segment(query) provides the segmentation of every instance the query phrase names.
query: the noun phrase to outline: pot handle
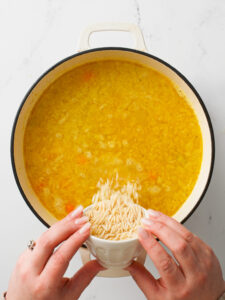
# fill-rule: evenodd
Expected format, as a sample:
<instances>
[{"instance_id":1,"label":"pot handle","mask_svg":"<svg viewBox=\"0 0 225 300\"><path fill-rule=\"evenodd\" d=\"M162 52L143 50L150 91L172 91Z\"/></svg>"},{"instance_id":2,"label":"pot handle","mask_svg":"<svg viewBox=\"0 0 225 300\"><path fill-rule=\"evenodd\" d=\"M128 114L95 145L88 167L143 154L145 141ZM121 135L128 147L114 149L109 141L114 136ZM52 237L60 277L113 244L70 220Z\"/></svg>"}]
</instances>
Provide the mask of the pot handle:
<instances>
[{"instance_id":1,"label":"pot handle","mask_svg":"<svg viewBox=\"0 0 225 300\"><path fill-rule=\"evenodd\" d=\"M142 51L147 52L147 51L143 35L140 29L137 25L129 23L99 23L88 26L85 30L84 30L82 34L80 39L79 50L80 51L86 50L91 48L89 41L91 34L95 32L108 31L121 31L130 32L135 37L136 41L136 49Z\"/></svg>"}]
</instances>

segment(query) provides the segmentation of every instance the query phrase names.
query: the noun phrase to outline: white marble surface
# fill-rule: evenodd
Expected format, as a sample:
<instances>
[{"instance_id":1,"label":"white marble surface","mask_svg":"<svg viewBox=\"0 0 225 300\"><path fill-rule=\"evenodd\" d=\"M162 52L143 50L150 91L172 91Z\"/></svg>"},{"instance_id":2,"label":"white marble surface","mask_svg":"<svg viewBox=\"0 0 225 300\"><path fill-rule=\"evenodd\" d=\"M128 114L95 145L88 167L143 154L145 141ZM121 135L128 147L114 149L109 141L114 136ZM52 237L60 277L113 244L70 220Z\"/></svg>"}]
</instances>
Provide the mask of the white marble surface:
<instances>
[{"instance_id":1,"label":"white marble surface","mask_svg":"<svg viewBox=\"0 0 225 300\"><path fill-rule=\"evenodd\" d=\"M173 0L112 0L79 0L38 0L0 0L0 97L1 101L0 118L0 177L1 199L0 222L0 291L6 289L9 277L18 256L25 247L29 239L38 237L46 228L35 218L24 202L18 190L13 177L10 160L10 137L13 121L19 105L26 92L35 80L47 69L58 61L76 52L80 33L84 27L92 23L110 21L131 22L139 25L143 32L149 52L169 62L182 72L193 84L199 92L205 103L211 116L214 128L216 141L216 157L214 173L209 189L200 206L185 225L213 247L220 260L225 276L225 173L225 71L225 0L191 0L187 1ZM81 299L109 299L145 299L131 278L115 279L96 278L83 294ZM120 45L129 46L133 45L129 35L109 34L97 34L92 40L93 46ZM69 274L73 273L81 264L79 255L73 259L70 267ZM146 266L155 272L149 260Z\"/></svg>"}]
</instances>

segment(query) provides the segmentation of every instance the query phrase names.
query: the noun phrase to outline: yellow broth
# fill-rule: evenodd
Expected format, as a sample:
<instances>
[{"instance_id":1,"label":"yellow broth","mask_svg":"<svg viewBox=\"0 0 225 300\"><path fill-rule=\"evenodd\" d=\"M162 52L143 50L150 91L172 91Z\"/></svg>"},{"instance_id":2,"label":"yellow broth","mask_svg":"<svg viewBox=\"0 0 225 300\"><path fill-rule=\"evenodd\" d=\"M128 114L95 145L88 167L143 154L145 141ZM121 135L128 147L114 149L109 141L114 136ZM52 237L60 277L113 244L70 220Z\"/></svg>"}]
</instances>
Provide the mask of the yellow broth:
<instances>
[{"instance_id":1,"label":"yellow broth","mask_svg":"<svg viewBox=\"0 0 225 300\"><path fill-rule=\"evenodd\" d=\"M100 178L104 180L114 178L117 173L124 183L133 180L137 181L141 186L139 194L139 203L144 207L159 210L170 216L176 212L191 193L197 179L200 169L202 157L202 138L198 121L193 110L185 97L168 78L154 70L137 64L123 61L101 61L87 64L76 68L60 77L46 89L34 107L27 123L24 140L24 154L26 170L33 189L44 206L56 217L60 219L81 203L84 207L91 204L92 195L97 191L96 185Z\"/></svg>"}]
</instances>

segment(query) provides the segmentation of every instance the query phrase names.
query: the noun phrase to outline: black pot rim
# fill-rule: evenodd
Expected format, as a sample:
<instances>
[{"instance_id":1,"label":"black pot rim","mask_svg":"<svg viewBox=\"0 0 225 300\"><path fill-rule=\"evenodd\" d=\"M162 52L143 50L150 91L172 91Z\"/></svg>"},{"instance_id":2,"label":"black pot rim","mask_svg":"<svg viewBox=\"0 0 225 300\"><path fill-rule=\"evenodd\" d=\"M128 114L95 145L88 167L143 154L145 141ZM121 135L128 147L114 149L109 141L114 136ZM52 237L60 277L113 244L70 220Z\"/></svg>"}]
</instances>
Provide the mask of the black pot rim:
<instances>
[{"instance_id":1,"label":"black pot rim","mask_svg":"<svg viewBox=\"0 0 225 300\"><path fill-rule=\"evenodd\" d=\"M211 120L209 114L203 101L198 93L191 83L187 79L186 77L175 68L168 63L161 59L151 54L141 51L135 49L120 47L103 47L99 48L94 48L80 52L76 53L61 60L55 64L51 67L38 78L28 91L24 97L19 107L13 124L11 136L11 146L10 144L11 161L14 177L19 190L24 199L26 203L33 213L46 227L51 227L36 211L32 206L29 201L24 192L20 184L18 176L16 170L14 156L14 141L15 131L18 119L21 111L28 97L32 91L36 86L47 74L60 65L65 62L78 56L93 52L112 50L132 52L149 57L161 63L176 73L189 87L193 92L197 98L205 114L209 128L210 132L211 140L211 148L212 153L210 169L207 181L204 189L196 204L185 218L181 221L182 225L193 213L197 208L201 202L209 186L212 176L214 166L215 156L215 141L213 129Z\"/></svg>"}]
</instances>

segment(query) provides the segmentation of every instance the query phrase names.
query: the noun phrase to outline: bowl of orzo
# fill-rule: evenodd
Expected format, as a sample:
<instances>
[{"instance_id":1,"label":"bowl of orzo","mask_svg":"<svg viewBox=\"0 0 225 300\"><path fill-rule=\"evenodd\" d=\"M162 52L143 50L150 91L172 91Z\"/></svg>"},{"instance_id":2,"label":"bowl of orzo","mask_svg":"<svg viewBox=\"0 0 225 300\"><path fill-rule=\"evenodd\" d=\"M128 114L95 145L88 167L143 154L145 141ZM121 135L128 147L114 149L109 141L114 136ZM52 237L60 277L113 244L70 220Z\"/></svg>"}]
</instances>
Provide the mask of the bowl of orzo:
<instances>
[{"instance_id":1,"label":"bowl of orzo","mask_svg":"<svg viewBox=\"0 0 225 300\"><path fill-rule=\"evenodd\" d=\"M123 186L132 181L138 185L138 202L144 209L153 208L173 217L180 222L184 222L198 206L206 191L211 178L214 160L214 142L213 131L209 115L201 98L190 82L178 71L166 62L148 53L141 32L137 26L130 24L97 24L86 29L82 37L79 52L59 62L44 73L33 85L25 96L16 116L12 131L11 148L12 167L18 188L29 207L42 223L49 226L65 216L80 203L85 207L91 205L93 196L98 190L97 185L100 179L104 182L117 177ZM91 33L101 30L121 30L130 32L136 37L136 49L117 47L109 47L89 49L89 37Z\"/></svg>"}]
</instances>

